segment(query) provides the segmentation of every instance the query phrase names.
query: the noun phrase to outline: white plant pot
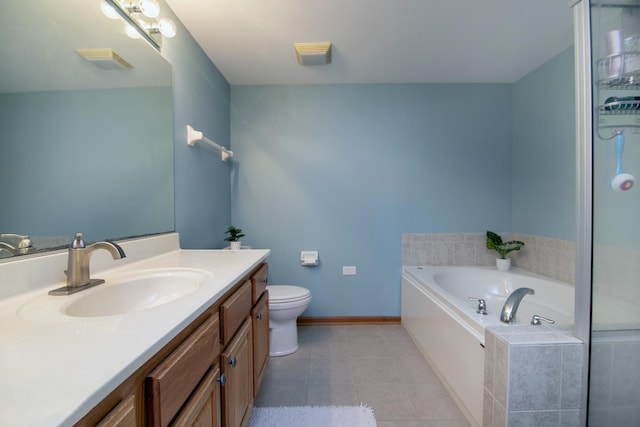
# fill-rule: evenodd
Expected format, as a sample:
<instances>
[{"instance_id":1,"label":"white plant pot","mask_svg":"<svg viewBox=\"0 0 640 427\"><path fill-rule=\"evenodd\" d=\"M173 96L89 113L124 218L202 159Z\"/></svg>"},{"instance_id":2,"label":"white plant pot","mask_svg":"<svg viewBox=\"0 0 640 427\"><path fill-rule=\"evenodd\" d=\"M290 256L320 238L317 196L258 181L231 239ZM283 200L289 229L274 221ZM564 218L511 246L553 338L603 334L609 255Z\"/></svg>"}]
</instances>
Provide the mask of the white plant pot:
<instances>
[{"instance_id":1,"label":"white plant pot","mask_svg":"<svg viewBox=\"0 0 640 427\"><path fill-rule=\"evenodd\" d=\"M507 271L510 269L511 263L511 259L509 258L502 259L500 258L496 258L496 266L499 271Z\"/></svg>"},{"instance_id":2,"label":"white plant pot","mask_svg":"<svg viewBox=\"0 0 640 427\"><path fill-rule=\"evenodd\" d=\"M241 246L241 242L239 241L234 241L230 242L230 249L233 250L240 250Z\"/></svg>"}]
</instances>

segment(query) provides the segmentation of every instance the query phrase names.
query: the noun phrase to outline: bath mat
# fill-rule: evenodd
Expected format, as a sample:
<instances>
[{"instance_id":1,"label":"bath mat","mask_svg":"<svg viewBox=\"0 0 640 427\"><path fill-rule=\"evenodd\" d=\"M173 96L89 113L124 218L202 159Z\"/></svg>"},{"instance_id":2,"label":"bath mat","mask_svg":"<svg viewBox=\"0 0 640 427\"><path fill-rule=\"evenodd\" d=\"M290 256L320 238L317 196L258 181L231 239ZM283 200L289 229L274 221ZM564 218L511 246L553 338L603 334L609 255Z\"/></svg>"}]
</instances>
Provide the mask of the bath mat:
<instances>
[{"instance_id":1,"label":"bath mat","mask_svg":"<svg viewBox=\"0 0 640 427\"><path fill-rule=\"evenodd\" d=\"M254 408L247 427L367 427L376 427L376 421L372 409L366 406L332 406L312 407L308 406L306 407L260 407Z\"/></svg>"}]
</instances>

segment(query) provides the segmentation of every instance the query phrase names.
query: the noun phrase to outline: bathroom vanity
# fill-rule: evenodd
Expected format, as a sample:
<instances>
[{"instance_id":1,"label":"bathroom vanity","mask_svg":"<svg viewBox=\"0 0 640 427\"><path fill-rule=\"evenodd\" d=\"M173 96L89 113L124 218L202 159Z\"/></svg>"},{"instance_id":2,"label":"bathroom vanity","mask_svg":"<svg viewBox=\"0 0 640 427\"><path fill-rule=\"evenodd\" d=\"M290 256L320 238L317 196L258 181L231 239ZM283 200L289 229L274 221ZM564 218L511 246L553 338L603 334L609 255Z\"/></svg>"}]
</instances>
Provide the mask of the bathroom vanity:
<instances>
[{"instance_id":1,"label":"bathroom vanity","mask_svg":"<svg viewBox=\"0 0 640 427\"><path fill-rule=\"evenodd\" d=\"M268 295L266 288L268 250L180 250L176 233L121 243L128 257L117 262L96 254L91 266L92 276L105 279L107 283L71 296L49 296L46 292L61 284L55 281L45 286L4 297L0 302L0 341L3 347L0 363L0 418L9 425L148 426L182 425L241 426L247 422L269 358ZM116 310L108 315L94 315L90 306L83 311L70 311L70 307L90 301L92 291L107 305L119 307L106 292L109 287L130 286L144 284L147 276L161 281L164 274L178 274L199 278L196 285L177 298L151 307ZM0 274L13 280L19 272L26 276L15 280L30 283L44 269L59 265L63 271L66 252L0 265Z\"/></svg>"}]
</instances>

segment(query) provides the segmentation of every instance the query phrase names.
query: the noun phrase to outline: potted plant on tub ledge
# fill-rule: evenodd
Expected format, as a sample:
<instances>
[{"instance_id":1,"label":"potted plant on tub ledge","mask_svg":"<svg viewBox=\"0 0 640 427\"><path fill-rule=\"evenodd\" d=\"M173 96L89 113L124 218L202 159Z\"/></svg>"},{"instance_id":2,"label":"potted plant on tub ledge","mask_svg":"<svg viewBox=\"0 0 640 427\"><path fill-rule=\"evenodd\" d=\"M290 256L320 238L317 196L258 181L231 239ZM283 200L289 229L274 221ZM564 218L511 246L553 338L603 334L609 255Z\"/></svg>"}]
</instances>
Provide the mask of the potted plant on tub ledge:
<instances>
[{"instance_id":1,"label":"potted plant on tub ledge","mask_svg":"<svg viewBox=\"0 0 640 427\"><path fill-rule=\"evenodd\" d=\"M246 235L242 233L242 230L231 225L228 228L225 233L230 235L223 240L230 242L230 246L231 250L239 250L241 247L241 243L240 239Z\"/></svg>"},{"instance_id":2,"label":"potted plant on tub ledge","mask_svg":"<svg viewBox=\"0 0 640 427\"><path fill-rule=\"evenodd\" d=\"M490 250L494 250L499 254L499 258L496 258L496 268L501 271L506 271L510 269L511 259L506 257L510 252L519 251L525 244L521 241L514 240L506 242L503 242L502 238L497 234L491 231L487 231L486 236L486 247Z\"/></svg>"}]
</instances>

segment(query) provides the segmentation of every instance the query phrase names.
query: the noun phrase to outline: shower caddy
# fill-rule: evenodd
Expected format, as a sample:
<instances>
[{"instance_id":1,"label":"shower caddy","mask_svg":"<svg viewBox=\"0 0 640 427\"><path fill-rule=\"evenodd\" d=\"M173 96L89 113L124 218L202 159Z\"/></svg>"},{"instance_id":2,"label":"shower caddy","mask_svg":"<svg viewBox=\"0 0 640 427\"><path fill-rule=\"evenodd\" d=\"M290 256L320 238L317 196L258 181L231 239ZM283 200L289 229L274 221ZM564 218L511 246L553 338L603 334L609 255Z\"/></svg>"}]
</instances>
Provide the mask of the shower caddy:
<instances>
[{"instance_id":1,"label":"shower caddy","mask_svg":"<svg viewBox=\"0 0 640 427\"><path fill-rule=\"evenodd\" d=\"M604 140L611 140L618 134L622 132L640 134L640 38L633 37L631 49L599 59L596 63L596 71L597 75L595 97L596 104L594 117L595 119L597 136ZM618 68L619 72L610 72ZM606 131L605 135L600 131Z\"/></svg>"}]
</instances>

